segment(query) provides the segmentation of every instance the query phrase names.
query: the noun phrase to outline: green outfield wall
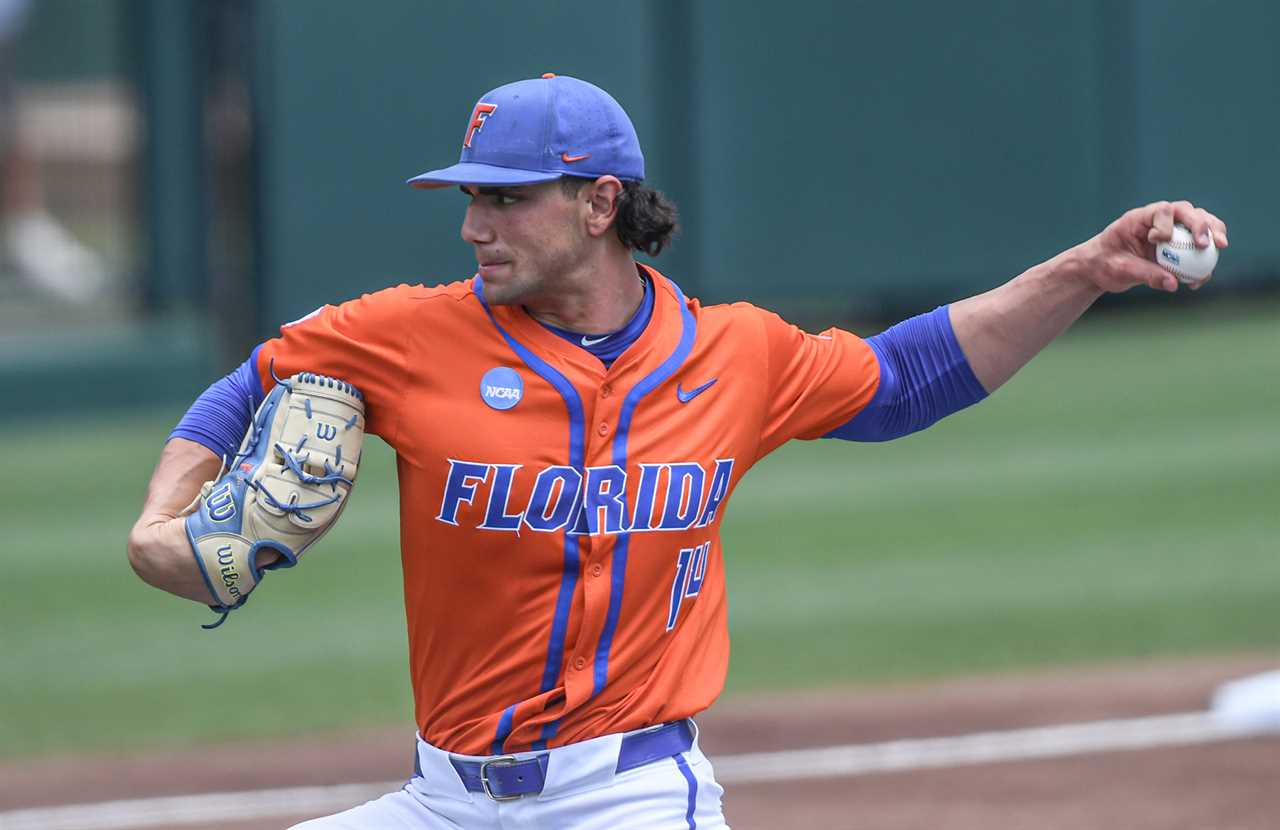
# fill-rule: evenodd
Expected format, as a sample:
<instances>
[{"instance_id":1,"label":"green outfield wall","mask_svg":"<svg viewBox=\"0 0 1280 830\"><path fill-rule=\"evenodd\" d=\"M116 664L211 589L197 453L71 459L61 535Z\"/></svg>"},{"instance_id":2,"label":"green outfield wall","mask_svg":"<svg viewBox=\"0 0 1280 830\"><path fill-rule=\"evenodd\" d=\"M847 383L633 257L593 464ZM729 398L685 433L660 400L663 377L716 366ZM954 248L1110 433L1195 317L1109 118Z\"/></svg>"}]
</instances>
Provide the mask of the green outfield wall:
<instances>
[{"instance_id":1,"label":"green outfield wall","mask_svg":"<svg viewBox=\"0 0 1280 830\"><path fill-rule=\"evenodd\" d=\"M1128 206L1175 194L1212 206L1231 221L1233 244L1214 291L1255 282L1280 272L1280 237L1270 232L1280 171L1280 116L1272 105L1280 71L1274 39L1280 28L1280 6L1267 2L986 2L970 4L807 1L750 8L729 0L595 4L588 15L569 3L382 2L355 10L349 2L269 0L260 6L263 136L264 326L305 313L316 305L401 280L435 282L470 276L473 260L457 234L464 202L459 194L412 192L401 183L408 175L455 160L469 109L481 92L501 83L550 71L588 78L612 91L633 116L646 151L651 180L681 204L686 231L674 250L657 261L688 290L712 301L746 296L788 310L818 309L834 318L894 315L987 287L1088 236Z\"/></svg>"},{"instance_id":2,"label":"green outfield wall","mask_svg":"<svg viewBox=\"0 0 1280 830\"><path fill-rule=\"evenodd\" d=\"M458 233L466 199L458 193L411 191L405 178L455 160L473 102L492 86L550 71L589 79L611 91L632 114L645 150L650 180L681 205L683 233L655 264L703 300L753 299L807 326L860 321L859 331L992 286L1090 235L1127 208L1162 197L1188 197L1228 219L1233 244L1208 289L1195 298L1134 291L1122 304L1179 303L1280 284L1280 236L1272 231L1279 170L1280 4L1264 0L1206 4L1186 0L986 1L963 4L810 1L754 6L723 0L653 0L594 3L437 0L383 0L367 4L314 0L39 0L17 47L18 80L46 86L109 78L125 86L139 113L135 196L139 255L135 326L11 338L0 324L0 380L26 404L5 411L20 414L84 403L73 379L86 375L112 379L91 402L142 403L200 388L278 326L317 307L398 282L438 283L468 277L475 261ZM243 114L251 145L229 154L218 138L228 122L211 103L230 77L246 79ZM185 378L183 387L158 383L153 341L186 332L167 356L163 374Z\"/></svg>"}]
</instances>

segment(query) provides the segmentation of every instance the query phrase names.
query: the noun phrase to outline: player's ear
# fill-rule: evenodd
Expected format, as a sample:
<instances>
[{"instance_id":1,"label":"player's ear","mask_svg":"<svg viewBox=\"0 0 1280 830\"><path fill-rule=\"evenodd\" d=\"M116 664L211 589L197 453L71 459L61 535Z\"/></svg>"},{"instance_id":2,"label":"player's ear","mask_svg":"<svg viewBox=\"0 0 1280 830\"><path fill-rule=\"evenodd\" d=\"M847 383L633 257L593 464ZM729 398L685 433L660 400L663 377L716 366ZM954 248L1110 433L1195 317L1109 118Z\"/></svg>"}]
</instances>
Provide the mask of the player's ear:
<instances>
[{"instance_id":1,"label":"player's ear","mask_svg":"<svg viewBox=\"0 0 1280 830\"><path fill-rule=\"evenodd\" d=\"M588 184L584 194L589 210L586 218L588 232L594 236L604 235L612 225L617 215L619 195L622 191L622 183L615 176L605 175Z\"/></svg>"}]
</instances>

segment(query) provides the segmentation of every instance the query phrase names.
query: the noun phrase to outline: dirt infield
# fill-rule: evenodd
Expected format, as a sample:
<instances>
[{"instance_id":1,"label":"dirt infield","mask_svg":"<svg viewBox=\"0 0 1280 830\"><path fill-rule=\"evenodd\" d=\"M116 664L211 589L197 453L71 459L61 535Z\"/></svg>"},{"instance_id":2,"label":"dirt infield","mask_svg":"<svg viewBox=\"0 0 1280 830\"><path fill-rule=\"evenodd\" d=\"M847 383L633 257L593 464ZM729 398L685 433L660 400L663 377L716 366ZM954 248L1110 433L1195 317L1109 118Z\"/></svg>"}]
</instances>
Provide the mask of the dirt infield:
<instances>
[{"instance_id":1,"label":"dirt infield","mask_svg":"<svg viewBox=\"0 0 1280 830\"><path fill-rule=\"evenodd\" d=\"M1080 828L1270 830L1280 826L1280 737L1276 736L1183 747L1115 752L1028 762L1013 762L772 783L729 785L725 803L727 818L736 830L788 827L875 828L983 828ZM699 718L704 748L709 756L931 737L1202 710L1219 682L1280 667L1280 655L1256 655L941 682L927 685L861 688L726 701ZM412 734L397 730L270 745L257 745L193 751L110 755L0 765L0 810L167 795L394 780L406 776L411 766ZM290 819L215 825L240 830L285 827Z\"/></svg>"}]
</instances>

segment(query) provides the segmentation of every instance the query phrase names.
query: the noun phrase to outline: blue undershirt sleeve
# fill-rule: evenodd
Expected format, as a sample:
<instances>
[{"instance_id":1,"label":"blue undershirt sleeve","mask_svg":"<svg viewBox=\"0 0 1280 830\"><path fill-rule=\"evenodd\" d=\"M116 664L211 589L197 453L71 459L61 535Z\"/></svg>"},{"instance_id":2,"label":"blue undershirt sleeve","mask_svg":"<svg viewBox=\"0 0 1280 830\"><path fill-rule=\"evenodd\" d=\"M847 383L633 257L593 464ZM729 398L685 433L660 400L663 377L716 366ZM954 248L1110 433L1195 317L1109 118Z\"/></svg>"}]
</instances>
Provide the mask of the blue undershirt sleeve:
<instances>
[{"instance_id":1,"label":"blue undershirt sleeve","mask_svg":"<svg viewBox=\"0 0 1280 830\"><path fill-rule=\"evenodd\" d=\"M227 461L236 453L258 407L265 396L255 369L260 345L254 349L249 358L235 370L210 386L196 399L171 433L169 438L183 438L201 444Z\"/></svg>"},{"instance_id":2,"label":"blue undershirt sleeve","mask_svg":"<svg viewBox=\"0 0 1280 830\"><path fill-rule=\"evenodd\" d=\"M974 374L956 338L950 319L948 306L942 306L931 312L908 319L867 340L879 361L880 379L876 393L866 407L850 421L823 437L864 442L879 442L901 437L923 429L943 418L984 399L988 394Z\"/></svg>"}]
</instances>

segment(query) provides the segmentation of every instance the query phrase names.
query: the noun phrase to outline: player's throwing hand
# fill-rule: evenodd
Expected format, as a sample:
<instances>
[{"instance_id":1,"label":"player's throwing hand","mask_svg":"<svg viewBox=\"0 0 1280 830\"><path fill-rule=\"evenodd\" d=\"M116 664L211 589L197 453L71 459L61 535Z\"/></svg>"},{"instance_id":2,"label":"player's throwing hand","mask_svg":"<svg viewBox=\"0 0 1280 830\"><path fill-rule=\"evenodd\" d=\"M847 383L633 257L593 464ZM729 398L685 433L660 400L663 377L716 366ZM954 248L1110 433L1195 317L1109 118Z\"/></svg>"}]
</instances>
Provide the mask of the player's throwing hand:
<instances>
[{"instance_id":1,"label":"player's throwing hand","mask_svg":"<svg viewBox=\"0 0 1280 830\"><path fill-rule=\"evenodd\" d=\"M1199 248L1213 244L1220 248L1228 247L1226 224L1209 212L1186 201L1161 201L1128 211L1097 235L1080 246L1086 258L1089 279L1103 292L1122 292L1142 283L1154 289L1172 292L1177 290L1178 279L1155 262L1156 244L1172 239L1175 223L1183 225L1191 231ZM1191 286L1198 288L1204 281Z\"/></svg>"}]
</instances>

